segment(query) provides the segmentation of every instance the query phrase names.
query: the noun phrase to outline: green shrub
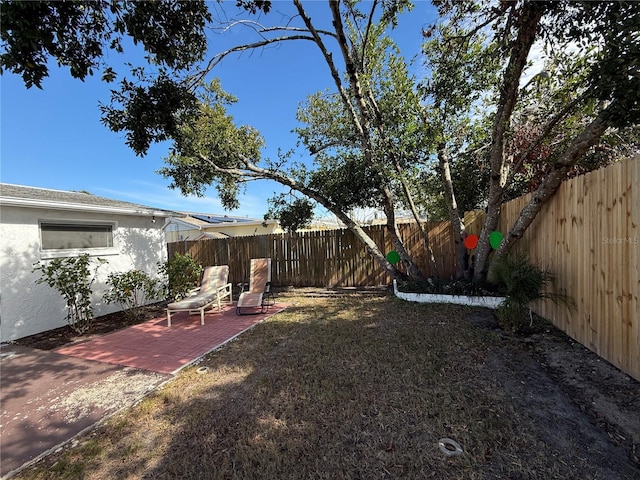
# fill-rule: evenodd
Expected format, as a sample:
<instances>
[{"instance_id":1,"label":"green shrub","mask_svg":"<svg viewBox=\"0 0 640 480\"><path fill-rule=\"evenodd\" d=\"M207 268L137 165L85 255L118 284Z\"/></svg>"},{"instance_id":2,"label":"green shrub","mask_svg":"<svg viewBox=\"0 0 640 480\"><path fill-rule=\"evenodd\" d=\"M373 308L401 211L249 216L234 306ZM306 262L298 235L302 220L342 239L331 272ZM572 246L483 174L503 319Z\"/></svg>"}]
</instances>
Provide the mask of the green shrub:
<instances>
[{"instance_id":1,"label":"green shrub","mask_svg":"<svg viewBox=\"0 0 640 480\"><path fill-rule=\"evenodd\" d=\"M159 270L163 275L167 277L167 298L172 301L181 299L187 296L190 290L198 286L204 269L202 265L195 261L191 255L176 253L171 260L159 265Z\"/></svg>"},{"instance_id":2,"label":"green shrub","mask_svg":"<svg viewBox=\"0 0 640 480\"><path fill-rule=\"evenodd\" d=\"M40 278L35 282L39 284L46 283L60 292L65 300L67 311L66 319L71 328L78 334L86 333L91 327L93 320L93 308L91 304L91 286L95 280L95 276L98 269L107 260L96 258L97 264L92 273L90 269L91 261L89 254L82 254L76 257L59 258L33 268L33 272L40 271Z\"/></svg>"},{"instance_id":3,"label":"green shrub","mask_svg":"<svg viewBox=\"0 0 640 480\"><path fill-rule=\"evenodd\" d=\"M131 320L135 321L141 318L144 312L144 307L153 300L157 300L163 294L163 288L159 280L150 278L146 273L139 270L129 270L131 271L113 273L109 274L106 282L109 288L103 295L104 301L109 304L114 303L118 303L126 314Z\"/></svg>"},{"instance_id":4,"label":"green shrub","mask_svg":"<svg viewBox=\"0 0 640 480\"><path fill-rule=\"evenodd\" d=\"M528 321L531 326L531 314L530 307L510 297L507 297L504 302L497 307L496 314L501 326L506 330L515 332L524 329Z\"/></svg>"},{"instance_id":5,"label":"green shrub","mask_svg":"<svg viewBox=\"0 0 640 480\"><path fill-rule=\"evenodd\" d=\"M488 280L503 289L506 299L497 309L496 313L503 327L510 330L515 331L525 328L528 322L530 327L533 320L530 306L533 301L541 299L547 299L559 304L563 304L571 308L573 302L568 297L549 291L555 280L550 270L534 265L530 260L527 254L523 252L510 254L495 260L491 263L488 273Z\"/></svg>"}]
</instances>

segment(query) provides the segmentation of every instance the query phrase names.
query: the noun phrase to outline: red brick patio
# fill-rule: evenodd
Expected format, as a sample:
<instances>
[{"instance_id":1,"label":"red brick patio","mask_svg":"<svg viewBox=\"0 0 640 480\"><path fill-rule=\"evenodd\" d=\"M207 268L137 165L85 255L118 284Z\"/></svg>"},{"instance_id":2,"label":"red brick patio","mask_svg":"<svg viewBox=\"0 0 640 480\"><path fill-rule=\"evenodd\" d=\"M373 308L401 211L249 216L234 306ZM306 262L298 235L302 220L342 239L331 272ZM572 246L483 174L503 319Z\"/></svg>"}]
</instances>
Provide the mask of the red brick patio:
<instances>
[{"instance_id":1,"label":"red brick patio","mask_svg":"<svg viewBox=\"0 0 640 480\"><path fill-rule=\"evenodd\" d=\"M205 325L200 325L200 315L190 315L186 312L172 314L172 327L167 327L166 315L89 341L60 348L54 351L60 354L108 363L139 368L155 372L172 374L193 362L203 355L217 348L266 318L287 308L285 304L274 304L268 312L255 315L236 316L234 305L224 306L221 314L215 310L205 314Z\"/></svg>"}]
</instances>

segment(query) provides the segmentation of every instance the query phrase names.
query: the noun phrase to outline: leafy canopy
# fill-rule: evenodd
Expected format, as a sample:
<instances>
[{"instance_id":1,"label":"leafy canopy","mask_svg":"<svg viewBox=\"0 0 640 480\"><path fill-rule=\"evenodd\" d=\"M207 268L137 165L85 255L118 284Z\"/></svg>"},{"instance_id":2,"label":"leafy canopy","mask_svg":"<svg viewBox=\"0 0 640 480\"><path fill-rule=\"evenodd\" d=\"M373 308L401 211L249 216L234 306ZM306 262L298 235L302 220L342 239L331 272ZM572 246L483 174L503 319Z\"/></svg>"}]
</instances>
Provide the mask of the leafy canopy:
<instances>
[{"instance_id":1,"label":"leafy canopy","mask_svg":"<svg viewBox=\"0 0 640 480\"><path fill-rule=\"evenodd\" d=\"M67 2L23 1L4 2L0 11L2 50L2 69L21 75L26 86L41 88L42 80L49 75L48 59L52 58L61 66L68 67L72 77L83 80L95 70L103 69L103 80L112 81L117 74L105 64L105 55L108 50L123 53L124 38L128 37L136 44L141 44L147 53L149 62L178 70L186 69L202 58L208 46L204 30L211 17L205 1L199 0L184 2L178 0L150 2L96 0Z\"/></svg>"},{"instance_id":2,"label":"leafy canopy","mask_svg":"<svg viewBox=\"0 0 640 480\"><path fill-rule=\"evenodd\" d=\"M248 162L260 162L260 150L264 143L262 138L256 130L249 126L235 126L232 116L226 114L226 108L237 101L235 97L223 91L217 78L200 89L198 109L187 116L183 116L179 124L172 133L173 145L169 155L165 160L166 166L158 171L163 176L172 180L170 188L178 188L184 195L193 194L203 196L206 188L210 185L215 184L223 206L229 209L239 208L238 195L247 179L242 177L241 172Z\"/></svg>"}]
</instances>

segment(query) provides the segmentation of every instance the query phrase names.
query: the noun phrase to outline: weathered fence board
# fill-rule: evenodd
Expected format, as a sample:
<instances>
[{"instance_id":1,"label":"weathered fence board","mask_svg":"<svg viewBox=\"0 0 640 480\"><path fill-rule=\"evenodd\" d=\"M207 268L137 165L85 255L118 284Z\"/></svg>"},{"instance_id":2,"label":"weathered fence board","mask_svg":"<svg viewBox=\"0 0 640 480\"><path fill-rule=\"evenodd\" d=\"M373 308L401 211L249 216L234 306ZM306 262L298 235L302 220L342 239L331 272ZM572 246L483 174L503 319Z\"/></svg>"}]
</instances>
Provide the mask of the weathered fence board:
<instances>
[{"instance_id":1,"label":"weathered fence board","mask_svg":"<svg viewBox=\"0 0 640 480\"><path fill-rule=\"evenodd\" d=\"M245 281L248 275L250 258L272 257L272 277L275 285L339 287L367 286L389 284L391 279L349 229L337 229L289 234L276 234L218 239L205 239L197 241L170 243L168 247L169 259L177 252L183 254L187 252L204 265L230 265L230 282L235 283ZM436 260L438 276L448 278L455 272L455 246L452 239L452 229L447 222L430 222L428 226L429 236ZM399 224L400 234L408 250L414 257L419 267L427 275L436 275L432 270L420 231L416 224ZM385 253L394 249L384 226L371 226L364 229Z\"/></svg>"},{"instance_id":2,"label":"weathered fence board","mask_svg":"<svg viewBox=\"0 0 640 480\"><path fill-rule=\"evenodd\" d=\"M534 262L549 267L556 278L556 290L574 299L577 308L573 312L549 302L536 305L536 311L571 336L640 381L640 156L564 182L557 193L544 207L516 247L528 251ZM250 258L271 257L274 283L280 285L334 287L366 286L388 284L392 281L349 230L328 230L315 232L215 239L169 244L169 255L188 252L205 265L226 264L230 266L230 280L234 283L248 280ZM452 229L448 222L428 224L429 240L436 259L437 272L433 271L418 227L414 224L399 225L402 238L423 273L449 279L455 273L455 246ZM530 197L524 196L503 205L499 228L505 235ZM392 250L391 242L382 225L364 228L384 253ZM468 234L480 234L484 212L467 212L465 219Z\"/></svg>"}]
</instances>

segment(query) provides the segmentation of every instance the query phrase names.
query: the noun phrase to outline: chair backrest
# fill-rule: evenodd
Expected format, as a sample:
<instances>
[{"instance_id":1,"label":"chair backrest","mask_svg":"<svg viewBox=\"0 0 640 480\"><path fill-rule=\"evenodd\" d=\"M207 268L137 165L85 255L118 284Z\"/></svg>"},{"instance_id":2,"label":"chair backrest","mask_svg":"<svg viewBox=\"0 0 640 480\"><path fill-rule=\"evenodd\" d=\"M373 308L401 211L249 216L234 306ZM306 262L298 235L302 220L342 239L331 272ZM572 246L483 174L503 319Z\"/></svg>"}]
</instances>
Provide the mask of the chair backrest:
<instances>
[{"instance_id":1,"label":"chair backrest","mask_svg":"<svg viewBox=\"0 0 640 480\"><path fill-rule=\"evenodd\" d=\"M227 284L228 282L229 268L226 264L222 266L209 266L205 268L200 288L200 292L205 292L210 290L214 290Z\"/></svg>"},{"instance_id":2,"label":"chair backrest","mask_svg":"<svg viewBox=\"0 0 640 480\"><path fill-rule=\"evenodd\" d=\"M263 258L261 259L251 259L249 290L250 293L264 293L267 289L267 285L271 280L271 258Z\"/></svg>"}]
</instances>

